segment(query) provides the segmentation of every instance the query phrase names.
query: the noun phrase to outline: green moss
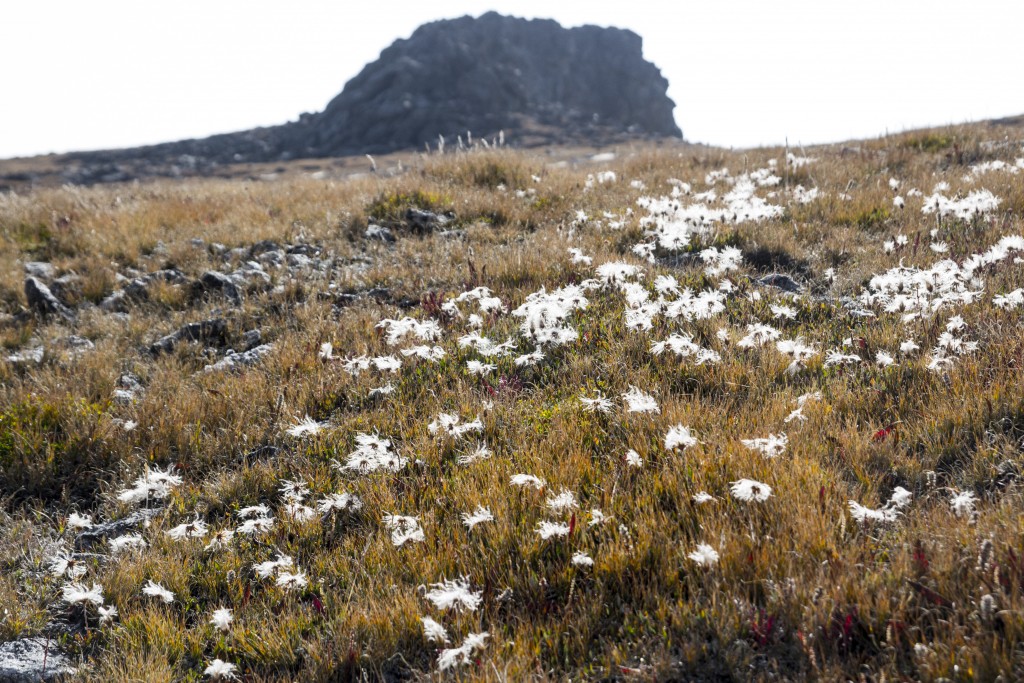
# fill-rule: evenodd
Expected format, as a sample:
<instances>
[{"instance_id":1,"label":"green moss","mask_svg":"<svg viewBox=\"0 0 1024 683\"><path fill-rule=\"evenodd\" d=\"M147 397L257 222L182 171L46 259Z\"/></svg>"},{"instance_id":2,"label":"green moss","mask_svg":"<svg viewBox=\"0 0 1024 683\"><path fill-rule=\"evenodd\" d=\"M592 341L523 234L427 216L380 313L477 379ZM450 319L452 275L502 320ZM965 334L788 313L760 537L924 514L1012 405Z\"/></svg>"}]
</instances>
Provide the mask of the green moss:
<instances>
[{"instance_id":1,"label":"green moss","mask_svg":"<svg viewBox=\"0 0 1024 683\"><path fill-rule=\"evenodd\" d=\"M955 143L955 139L951 136L934 132L929 132L905 139L902 143L904 147L918 151L933 153L945 150L951 148Z\"/></svg>"},{"instance_id":2,"label":"green moss","mask_svg":"<svg viewBox=\"0 0 1024 683\"><path fill-rule=\"evenodd\" d=\"M395 192L385 193L377 197L366 209L367 216L373 221L386 224L395 224L403 221L408 209L413 208L420 210L436 212L450 210L452 202L451 197L437 193L418 189L410 192Z\"/></svg>"}]
</instances>

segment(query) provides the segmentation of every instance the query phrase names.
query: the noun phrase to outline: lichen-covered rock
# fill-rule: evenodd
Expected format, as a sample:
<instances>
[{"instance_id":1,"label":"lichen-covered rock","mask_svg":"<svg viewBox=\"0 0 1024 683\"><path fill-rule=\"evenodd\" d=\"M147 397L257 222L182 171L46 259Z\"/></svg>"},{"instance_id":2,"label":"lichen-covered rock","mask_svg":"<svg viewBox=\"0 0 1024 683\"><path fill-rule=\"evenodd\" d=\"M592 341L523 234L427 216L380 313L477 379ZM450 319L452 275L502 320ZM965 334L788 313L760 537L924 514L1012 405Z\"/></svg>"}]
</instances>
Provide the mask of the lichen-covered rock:
<instances>
[{"instance_id":1,"label":"lichen-covered rock","mask_svg":"<svg viewBox=\"0 0 1024 683\"><path fill-rule=\"evenodd\" d=\"M0 683L34 683L55 680L62 676L74 673L75 669L70 665L67 657L57 649L56 643L43 638L35 637L21 639L0 644Z\"/></svg>"}]
</instances>

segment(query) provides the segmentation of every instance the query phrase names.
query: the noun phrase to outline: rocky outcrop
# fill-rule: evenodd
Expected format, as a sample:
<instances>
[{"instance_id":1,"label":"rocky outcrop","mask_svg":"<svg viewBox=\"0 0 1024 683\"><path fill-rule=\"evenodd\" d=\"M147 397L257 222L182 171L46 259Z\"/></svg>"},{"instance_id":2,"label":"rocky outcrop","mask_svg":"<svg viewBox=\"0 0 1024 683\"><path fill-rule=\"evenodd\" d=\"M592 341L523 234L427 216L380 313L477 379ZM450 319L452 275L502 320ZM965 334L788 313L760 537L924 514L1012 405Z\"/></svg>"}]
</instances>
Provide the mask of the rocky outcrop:
<instances>
[{"instance_id":1,"label":"rocky outcrop","mask_svg":"<svg viewBox=\"0 0 1024 683\"><path fill-rule=\"evenodd\" d=\"M428 23L384 50L377 60L367 65L321 113L301 115L297 121L282 125L132 149L77 153L61 157L64 180L79 183L126 181L145 176L215 175L221 165L387 152L436 146L441 135L453 144L457 135L492 138L503 131L508 144L518 147L569 143L601 145L639 137L682 137L673 117L674 104L666 95L668 84L656 66L642 58L642 37L628 30L587 26L565 29L552 20L527 20L490 13L477 18L465 17Z\"/></svg>"},{"instance_id":2,"label":"rocky outcrop","mask_svg":"<svg viewBox=\"0 0 1024 683\"><path fill-rule=\"evenodd\" d=\"M525 136L549 135L556 141L582 140L593 135L621 133L682 137L673 117L674 104L666 95L668 84L655 66L643 59L641 36L627 30L589 26L567 29L550 20L528 20L506 17L491 12L476 19L468 17L431 23L420 27L409 39L396 41L349 83L312 122L311 148L328 155L384 152L436 143L440 134L450 139L468 132L488 138L504 130L512 141Z\"/></svg>"}]
</instances>

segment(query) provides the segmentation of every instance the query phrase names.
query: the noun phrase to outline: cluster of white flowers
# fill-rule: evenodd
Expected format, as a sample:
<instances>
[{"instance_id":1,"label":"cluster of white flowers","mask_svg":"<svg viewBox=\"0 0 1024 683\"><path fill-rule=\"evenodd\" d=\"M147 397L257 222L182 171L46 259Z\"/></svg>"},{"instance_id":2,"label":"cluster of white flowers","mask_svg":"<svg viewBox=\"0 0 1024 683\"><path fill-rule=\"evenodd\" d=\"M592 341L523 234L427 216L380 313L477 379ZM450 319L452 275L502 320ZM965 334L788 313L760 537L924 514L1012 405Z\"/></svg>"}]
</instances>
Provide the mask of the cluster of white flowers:
<instances>
[{"instance_id":1,"label":"cluster of white flowers","mask_svg":"<svg viewBox=\"0 0 1024 683\"><path fill-rule=\"evenodd\" d=\"M402 468L408 463L408 459L401 456L393 451L391 441L374 434L358 433L355 437L357 446L356 450L349 454L344 465L335 462L334 467L343 473L353 472L361 474L367 474L379 471L396 472Z\"/></svg>"},{"instance_id":2,"label":"cluster of white flowers","mask_svg":"<svg viewBox=\"0 0 1024 683\"><path fill-rule=\"evenodd\" d=\"M168 497L175 487L179 486L183 481L182 477L173 473L174 467L170 466L166 471L147 468L143 474L133 482L132 486L119 492L117 496L118 500L125 503L136 504L144 503L151 500L162 500Z\"/></svg>"}]
</instances>

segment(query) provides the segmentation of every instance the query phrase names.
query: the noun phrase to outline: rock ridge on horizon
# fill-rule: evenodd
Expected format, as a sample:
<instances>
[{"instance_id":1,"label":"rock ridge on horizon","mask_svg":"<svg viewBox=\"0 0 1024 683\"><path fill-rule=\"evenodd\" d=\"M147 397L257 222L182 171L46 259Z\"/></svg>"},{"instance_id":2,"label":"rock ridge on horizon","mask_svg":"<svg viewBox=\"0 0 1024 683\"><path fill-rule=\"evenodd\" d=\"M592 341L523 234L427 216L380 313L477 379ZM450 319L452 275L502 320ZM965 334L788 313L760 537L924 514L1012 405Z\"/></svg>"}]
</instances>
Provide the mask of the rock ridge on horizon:
<instances>
[{"instance_id":1,"label":"rock ridge on horizon","mask_svg":"<svg viewBox=\"0 0 1024 683\"><path fill-rule=\"evenodd\" d=\"M668 83L656 66L643 58L641 37L629 30L588 25L565 29L554 20L514 18L490 12L477 18L467 16L423 24L409 38L397 40L344 86L321 113L301 115L298 120L281 125L143 147L67 154L67 181L82 183L121 181L148 176L207 175L224 164L273 162L304 158L322 158L436 148L440 135L453 145L457 135L490 139L503 131L510 146L525 147L558 144L604 145L639 138L683 137L673 117L674 102L667 96Z\"/></svg>"}]
</instances>

